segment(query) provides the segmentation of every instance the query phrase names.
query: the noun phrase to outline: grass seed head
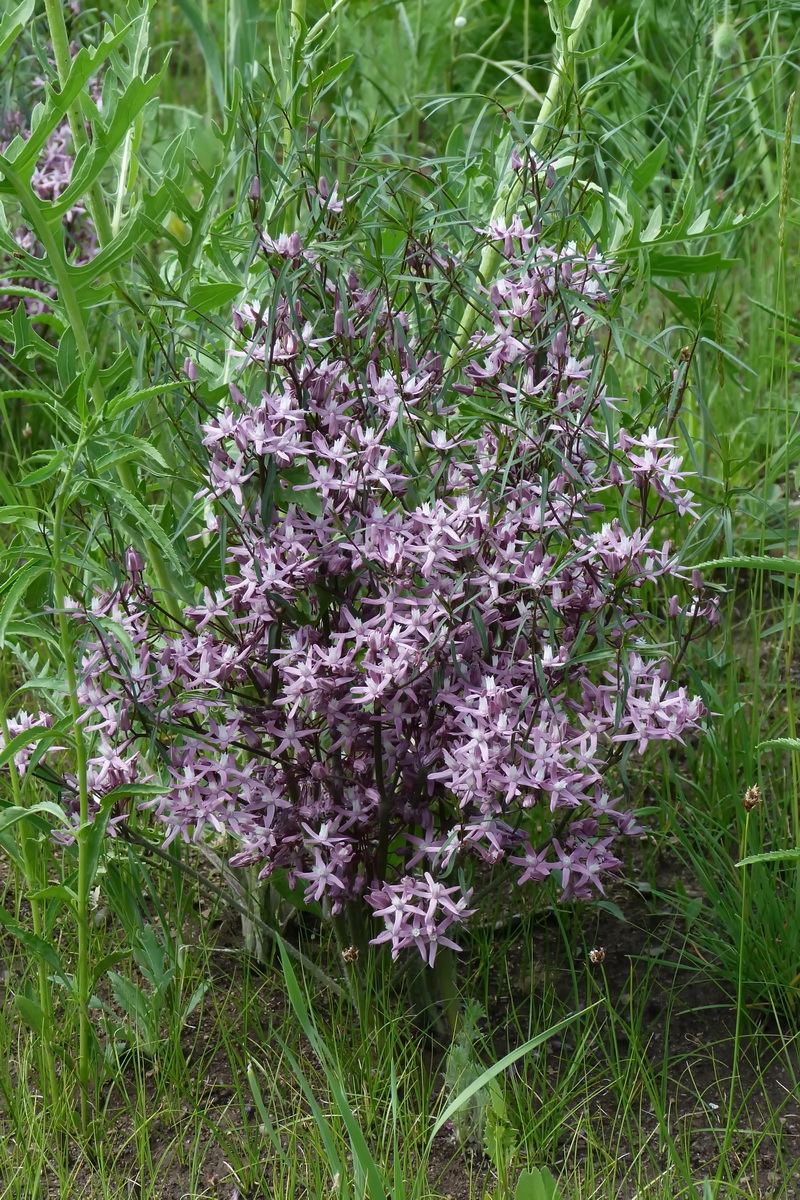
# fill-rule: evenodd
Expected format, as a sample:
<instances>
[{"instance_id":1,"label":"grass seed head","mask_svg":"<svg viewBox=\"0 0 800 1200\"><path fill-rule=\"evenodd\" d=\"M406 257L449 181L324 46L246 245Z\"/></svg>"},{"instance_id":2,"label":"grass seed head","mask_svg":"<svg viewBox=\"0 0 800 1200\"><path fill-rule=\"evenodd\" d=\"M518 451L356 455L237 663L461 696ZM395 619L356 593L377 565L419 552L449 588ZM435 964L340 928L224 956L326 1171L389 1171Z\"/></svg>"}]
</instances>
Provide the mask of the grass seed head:
<instances>
[{"instance_id":1,"label":"grass seed head","mask_svg":"<svg viewBox=\"0 0 800 1200\"><path fill-rule=\"evenodd\" d=\"M748 788L743 798L743 805L746 812L750 812L758 805L762 802L762 797L759 786L756 784Z\"/></svg>"}]
</instances>

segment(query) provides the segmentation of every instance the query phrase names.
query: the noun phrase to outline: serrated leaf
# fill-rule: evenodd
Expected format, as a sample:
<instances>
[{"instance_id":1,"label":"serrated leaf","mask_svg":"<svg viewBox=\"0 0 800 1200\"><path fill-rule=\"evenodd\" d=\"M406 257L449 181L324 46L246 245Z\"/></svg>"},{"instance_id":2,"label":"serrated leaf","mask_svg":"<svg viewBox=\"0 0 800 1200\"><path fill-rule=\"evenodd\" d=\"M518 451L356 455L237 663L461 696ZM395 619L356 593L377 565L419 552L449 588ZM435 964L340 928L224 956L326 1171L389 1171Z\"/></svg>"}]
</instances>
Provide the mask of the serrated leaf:
<instances>
[{"instance_id":1,"label":"serrated leaf","mask_svg":"<svg viewBox=\"0 0 800 1200\"><path fill-rule=\"evenodd\" d=\"M792 738L775 738L758 744L756 748L758 750L773 748L780 748L800 751L800 739Z\"/></svg>"},{"instance_id":2,"label":"serrated leaf","mask_svg":"<svg viewBox=\"0 0 800 1200\"><path fill-rule=\"evenodd\" d=\"M759 569L775 571L782 574L793 575L800 574L800 560L784 557L777 557L754 555L743 555L718 558L701 563L694 568L701 571L723 567L745 569Z\"/></svg>"},{"instance_id":3,"label":"serrated leaf","mask_svg":"<svg viewBox=\"0 0 800 1200\"><path fill-rule=\"evenodd\" d=\"M145 439L129 435L122 435L117 438L118 443L117 447L99 458L94 464L96 471L101 472L107 470L112 466L132 458L140 461L143 457L150 458L160 467L164 470L168 470L168 465L160 452Z\"/></svg>"},{"instance_id":4,"label":"serrated leaf","mask_svg":"<svg viewBox=\"0 0 800 1200\"><path fill-rule=\"evenodd\" d=\"M110 419L138 404L142 404L151 399L161 396L167 392L179 389L186 385L179 382L169 382L161 385L150 387L128 394L118 395L108 402L104 410Z\"/></svg>"},{"instance_id":5,"label":"serrated leaf","mask_svg":"<svg viewBox=\"0 0 800 1200\"><path fill-rule=\"evenodd\" d=\"M147 1039L150 1035L151 1017L149 997L140 987L114 971L109 971L108 976L115 999L135 1027L138 1034Z\"/></svg>"},{"instance_id":6,"label":"serrated leaf","mask_svg":"<svg viewBox=\"0 0 800 1200\"><path fill-rule=\"evenodd\" d=\"M95 486L108 493L129 515L148 538L157 544L168 560L180 572L181 564L175 552L172 541L151 514L139 500L114 481L102 479L92 480Z\"/></svg>"},{"instance_id":7,"label":"serrated leaf","mask_svg":"<svg viewBox=\"0 0 800 1200\"><path fill-rule=\"evenodd\" d=\"M49 461L39 468L27 474L19 481L17 486L21 488L34 487L52 477L61 467L66 457L66 451L62 449L51 455Z\"/></svg>"},{"instance_id":8,"label":"serrated leaf","mask_svg":"<svg viewBox=\"0 0 800 1200\"><path fill-rule=\"evenodd\" d=\"M115 33L109 31L94 48L82 47L73 58L68 77L57 92L48 86L45 101L34 110L34 120L29 137L13 143L9 148L6 160L0 155L0 173L3 161L8 161L20 175L27 178L40 157L50 136L65 118L70 107L78 98L91 78L97 75L100 66L112 51L122 44L131 28L129 24L122 27Z\"/></svg>"},{"instance_id":9,"label":"serrated leaf","mask_svg":"<svg viewBox=\"0 0 800 1200\"><path fill-rule=\"evenodd\" d=\"M800 848L789 849L766 852L749 856L735 863L735 867L741 867L765 862L790 861L800 859Z\"/></svg>"},{"instance_id":10,"label":"serrated leaf","mask_svg":"<svg viewBox=\"0 0 800 1200\"><path fill-rule=\"evenodd\" d=\"M33 14L35 7L35 0L23 0L17 6L4 14L0 20L0 56L4 54L20 34L27 26Z\"/></svg>"}]
</instances>

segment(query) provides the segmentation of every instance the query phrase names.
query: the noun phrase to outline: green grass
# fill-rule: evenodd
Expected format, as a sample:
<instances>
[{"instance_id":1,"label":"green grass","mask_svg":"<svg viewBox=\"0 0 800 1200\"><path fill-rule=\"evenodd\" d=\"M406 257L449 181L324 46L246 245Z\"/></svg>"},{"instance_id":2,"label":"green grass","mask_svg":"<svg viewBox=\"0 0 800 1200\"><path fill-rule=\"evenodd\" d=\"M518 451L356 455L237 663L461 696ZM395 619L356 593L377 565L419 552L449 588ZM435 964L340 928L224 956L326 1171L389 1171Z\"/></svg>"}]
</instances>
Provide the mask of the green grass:
<instances>
[{"instance_id":1,"label":"green grass","mask_svg":"<svg viewBox=\"0 0 800 1200\"><path fill-rule=\"evenodd\" d=\"M328 1197L353 1184L353 1128L362 1129L387 1195L399 1200L398 1179L427 1178L427 1196L511 1197L519 1168L550 1168L565 1199L791 1198L800 1167L797 1014L800 997L800 865L795 861L734 865L745 855L800 846L800 755L762 742L797 737L796 577L776 569L717 569L722 619L715 637L692 646L686 665L715 716L711 734L623 780L651 829L606 908L552 908L550 898L500 892L463 956L461 992L486 1012L473 1046L476 1063L487 1067L544 1030L574 1017L569 1028L501 1073L493 1120L506 1132L501 1172L474 1147L440 1134L426 1169L426 1142L441 1111L445 1047L431 1033L424 998L395 993L375 971L360 1024L348 1000L305 978L327 1059L314 1054L297 1021L276 959L261 965L243 951L239 918L218 896L228 886L202 859L184 858L217 887L113 844L92 881L108 920L29 895L76 875L77 856L49 849L42 827L27 821L4 841L4 909L27 929L46 930L72 979L104 962L98 989L117 1021L116 1037L100 1029L96 1107L81 1133L74 1121L80 1005L56 982L42 1040L20 1018L20 1004L50 994L52 970L5 934L0 1007L0 1198L110 1197ZM121 545L149 542L166 591L184 595L219 571L216 548L186 541L199 461L193 397L175 386L183 359L224 350L226 307L201 288L224 275L246 289L247 191L256 168L273 184L262 215L275 232L304 212L302 172L317 166L364 193L365 257L399 254L409 227L423 235L439 211L462 238L464 218L484 224L501 188L500 139L530 137L548 79L553 36L545 5L521 1L347 3L321 29L308 61L292 65L272 6L215 1L155 6L148 30L151 72L173 55L148 107L129 121L139 176L121 172L124 138L101 179L131 233L131 251L104 274L100 291L79 293L80 321L62 344L2 312L0 354L3 580L22 562L42 565L2 609L2 692L6 709L46 692L66 717L62 667L72 648L51 622L54 524L62 579L103 580ZM797 133L785 124L796 85L800 6L790 0L726 4L703 0L598 0L547 135L563 162L563 197L580 229L616 251L634 281L615 316L613 369L630 406L656 419L683 346L695 347L679 427L709 505L693 536L694 561L741 555L800 557L798 326L794 292L799 242ZM128 951L144 924L172 945L176 977L167 986L154 1049L113 999L107 969L137 983L146 1014L151 990ZM29 107L32 80L46 61L47 28L40 13L2 71L5 108ZM68 372L96 352L103 368L93 385L131 399L87 426ZM336 948L304 936L302 951L328 974L342 980ZM309 143L285 132L285 116L310 103L319 122ZM107 86L107 112L131 73L132 33ZM48 471L60 451L82 483L65 508L65 475ZM715 54L714 30L729 18L737 31L731 55ZM173 186L156 216L133 205L167 180ZM99 14L87 8L72 31L93 45ZM687 203L709 223L694 235L679 218ZM741 797L757 782L765 799L747 819ZM45 786L24 784L25 804L48 798ZM588 959L603 938L605 963ZM310 3L309 27L326 11Z\"/></svg>"}]
</instances>

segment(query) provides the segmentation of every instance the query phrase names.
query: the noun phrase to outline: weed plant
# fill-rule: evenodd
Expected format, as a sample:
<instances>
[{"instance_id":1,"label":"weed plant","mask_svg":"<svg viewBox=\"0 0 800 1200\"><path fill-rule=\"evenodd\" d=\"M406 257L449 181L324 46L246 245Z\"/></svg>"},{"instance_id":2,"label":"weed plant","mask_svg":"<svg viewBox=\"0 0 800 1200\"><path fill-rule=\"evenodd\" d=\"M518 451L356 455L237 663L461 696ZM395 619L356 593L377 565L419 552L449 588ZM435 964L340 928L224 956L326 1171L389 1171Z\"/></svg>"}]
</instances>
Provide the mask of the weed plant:
<instances>
[{"instance_id":1,"label":"weed plant","mask_svg":"<svg viewBox=\"0 0 800 1200\"><path fill-rule=\"evenodd\" d=\"M24 0L0 10L3 105L0 352L2 578L0 596L4 965L0 983L0 1196L332 1195L421 1193L505 1196L536 1197L792 1197L800 1158L796 1043L798 858L795 620L798 573L796 315L790 286L797 259L796 154L797 4L682 0L581 4L412 3L258 6L251 2L81 8ZM196 428L215 413L236 369L229 355L213 391L186 376L216 368L232 305L250 297L257 254L240 256L256 221L272 240L326 216L307 184L324 176L344 204L342 240L363 238L373 265L403 254L411 234L425 245L435 209L448 231L488 225L513 207L512 143L553 160L564 221L586 245L596 239L624 271L606 382L644 426L666 416L697 476L702 513L684 544L684 560L703 569L722 604L718 630L686 644L679 663L713 717L710 734L619 778L626 802L649 832L626 862L626 883L593 908L496 887L464 944L463 992L474 1016L467 1057L481 1128L430 1131L462 1088L438 1046L364 953L367 1002L355 1022L338 954L307 905L280 895L269 913L252 911L248 879L226 868L228 846L161 846L138 806L152 797L142 779L123 778L92 822L75 628L67 599L119 587L126 546L143 556L165 622L174 622L225 569L217 538L191 540L204 460ZM242 950L241 920L286 953L280 973ZM78 796L77 840L52 840L65 808L64 768L74 775ZM59 147L68 160L58 187L44 192L36 173ZM53 723L34 732L13 723L20 708L53 713ZM84 250L68 235L76 213L98 239ZM129 817L128 839L101 836L123 806ZM9 115L31 136L9 141ZM473 318L459 310L463 351ZM677 413L674 371L686 381Z\"/></svg>"}]
</instances>

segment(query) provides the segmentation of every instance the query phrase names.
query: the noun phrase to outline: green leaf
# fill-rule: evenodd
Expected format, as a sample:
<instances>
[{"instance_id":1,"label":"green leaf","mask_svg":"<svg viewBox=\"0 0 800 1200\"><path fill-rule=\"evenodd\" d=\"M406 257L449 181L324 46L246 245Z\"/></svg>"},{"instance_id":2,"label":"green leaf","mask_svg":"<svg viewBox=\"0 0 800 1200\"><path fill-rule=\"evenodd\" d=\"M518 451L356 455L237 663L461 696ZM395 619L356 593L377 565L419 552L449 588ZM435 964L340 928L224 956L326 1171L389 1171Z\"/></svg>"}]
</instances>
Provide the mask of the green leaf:
<instances>
[{"instance_id":1,"label":"green leaf","mask_svg":"<svg viewBox=\"0 0 800 1200\"><path fill-rule=\"evenodd\" d=\"M709 221L711 209L706 209L692 222L687 231L687 237L698 236L705 231Z\"/></svg>"},{"instance_id":2,"label":"green leaf","mask_svg":"<svg viewBox=\"0 0 800 1200\"><path fill-rule=\"evenodd\" d=\"M523 1170L519 1177L515 1194L515 1200L561 1200L561 1193L551 1172L546 1168Z\"/></svg>"},{"instance_id":3,"label":"green leaf","mask_svg":"<svg viewBox=\"0 0 800 1200\"><path fill-rule=\"evenodd\" d=\"M0 588L0 594L3 598L2 608L0 608L0 647L5 646L5 633L10 621L14 616L19 602L33 582L45 573L46 568L44 563L28 562L14 573Z\"/></svg>"},{"instance_id":4,"label":"green leaf","mask_svg":"<svg viewBox=\"0 0 800 1200\"><path fill-rule=\"evenodd\" d=\"M0 55L3 55L20 34L27 26L31 19L35 8L35 0L23 0L17 6L4 14L0 20Z\"/></svg>"},{"instance_id":5,"label":"green leaf","mask_svg":"<svg viewBox=\"0 0 800 1200\"><path fill-rule=\"evenodd\" d=\"M100 811L88 822L79 828L77 838L79 842L83 842L86 848L86 865L85 869L89 887L93 886L108 824L115 801L113 794L109 793L103 797Z\"/></svg>"},{"instance_id":6,"label":"green leaf","mask_svg":"<svg viewBox=\"0 0 800 1200\"><path fill-rule=\"evenodd\" d=\"M288 995L296 1016L325 1074L340 1116L348 1132L354 1161L362 1174L370 1200L384 1200L387 1194L382 1174L372 1156L363 1133L350 1107L331 1056L318 1034L305 1002L283 940L279 938L278 943ZM298 1080L302 1083L302 1078L298 1073Z\"/></svg>"},{"instance_id":7,"label":"green leaf","mask_svg":"<svg viewBox=\"0 0 800 1200\"><path fill-rule=\"evenodd\" d=\"M26 866L17 841L12 834L8 833L0 833L0 845L9 858L24 875Z\"/></svg>"},{"instance_id":8,"label":"green leaf","mask_svg":"<svg viewBox=\"0 0 800 1200\"><path fill-rule=\"evenodd\" d=\"M632 179L635 190L640 192L646 189L656 176L665 162L669 147L669 140L665 136L632 172Z\"/></svg>"},{"instance_id":9,"label":"green leaf","mask_svg":"<svg viewBox=\"0 0 800 1200\"><path fill-rule=\"evenodd\" d=\"M574 1021L598 1006L603 1001L599 1000L579 1012L573 1013L563 1020L538 1034L488 1068L446 1106L435 1122L429 1138L429 1148L437 1134L448 1120L479 1091L487 1086L489 1082L526 1054L568 1026Z\"/></svg>"},{"instance_id":10,"label":"green leaf","mask_svg":"<svg viewBox=\"0 0 800 1200\"><path fill-rule=\"evenodd\" d=\"M800 859L800 848L795 848L761 853L749 856L737 862L734 866L739 867L766 862L783 861L791 861Z\"/></svg>"},{"instance_id":11,"label":"green leaf","mask_svg":"<svg viewBox=\"0 0 800 1200\"><path fill-rule=\"evenodd\" d=\"M129 435L120 435L115 449L101 456L94 464L95 469L100 473L123 461L134 459L140 462L143 457L150 457L161 469L168 470L168 465L160 452L145 439Z\"/></svg>"},{"instance_id":12,"label":"green leaf","mask_svg":"<svg viewBox=\"0 0 800 1200\"><path fill-rule=\"evenodd\" d=\"M140 1038L149 1042L154 1030L155 1015L147 993L141 988L115 971L109 971L108 976L115 999L126 1014Z\"/></svg>"},{"instance_id":13,"label":"green leaf","mask_svg":"<svg viewBox=\"0 0 800 1200\"><path fill-rule=\"evenodd\" d=\"M779 748L800 751L800 739L790 738L775 738L758 744L756 748L758 750L773 748Z\"/></svg>"},{"instance_id":14,"label":"green leaf","mask_svg":"<svg viewBox=\"0 0 800 1200\"><path fill-rule=\"evenodd\" d=\"M267 1134L281 1161L288 1167L290 1162L265 1108L260 1085L252 1061L247 1066L246 1073L248 1082L255 1106L259 1116L263 1130Z\"/></svg>"},{"instance_id":15,"label":"green leaf","mask_svg":"<svg viewBox=\"0 0 800 1200\"><path fill-rule=\"evenodd\" d=\"M78 895L73 889L63 884L53 884L27 895L27 900L58 900L72 908L76 908L78 903Z\"/></svg>"},{"instance_id":16,"label":"green leaf","mask_svg":"<svg viewBox=\"0 0 800 1200\"><path fill-rule=\"evenodd\" d=\"M115 417L129 408L144 403L150 399L158 397L169 391L183 388L183 384L179 382L173 382L147 388L133 393L118 395L107 403L105 411L109 418Z\"/></svg>"},{"instance_id":17,"label":"green leaf","mask_svg":"<svg viewBox=\"0 0 800 1200\"><path fill-rule=\"evenodd\" d=\"M0 811L0 832L5 830L25 819L40 813L46 813L55 817L62 825L67 823L63 810L57 805L50 801L42 801L29 807L17 806L10 806Z\"/></svg>"},{"instance_id":18,"label":"green leaf","mask_svg":"<svg viewBox=\"0 0 800 1200\"><path fill-rule=\"evenodd\" d=\"M57 472L60 468L66 457L66 451L62 449L50 455L48 462L41 467L27 474L19 481L18 486L22 488L33 487L45 481Z\"/></svg>"},{"instance_id":19,"label":"green leaf","mask_svg":"<svg viewBox=\"0 0 800 1200\"><path fill-rule=\"evenodd\" d=\"M192 0L177 0L178 6L184 14L194 30L204 59L206 68L221 110L225 111L225 93L221 63L216 41L211 29L204 19L200 9Z\"/></svg>"},{"instance_id":20,"label":"green leaf","mask_svg":"<svg viewBox=\"0 0 800 1200\"><path fill-rule=\"evenodd\" d=\"M190 290L187 302L189 307L202 314L210 313L230 304L241 292L241 284L226 282L210 282L197 284Z\"/></svg>"},{"instance_id":21,"label":"green leaf","mask_svg":"<svg viewBox=\"0 0 800 1200\"><path fill-rule=\"evenodd\" d=\"M0 767L4 766L18 751L31 744L38 744L45 743L49 745L72 727L72 718L68 715L50 727L40 726L34 726L21 732L13 737L0 752Z\"/></svg>"},{"instance_id":22,"label":"green leaf","mask_svg":"<svg viewBox=\"0 0 800 1200\"><path fill-rule=\"evenodd\" d=\"M64 84L57 92L48 87L45 102L34 109L30 136L25 140L15 140L9 147L5 158L20 176L27 178L38 160L49 138L65 118L70 107L77 100L92 77L97 75L101 64L112 51L124 41L131 26L126 24L115 33L109 31L94 49L83 47L73 58L69 74ZM40 203L31 191L31 203ZM0 174L4 157L0 156Z\"/></svg>"},{"instance_id":23,"label":"green leaf","mask_svg":"<svg viewBox=\"0 0 800 1200\"><path fill-rule=\"evenodd\" d=\"M172 541L167 535L152 515L139 500L124 489L115 481L96 478L94 485L107 492L134 520L147 537L157 544L168 560L177 570L181 571L180 561L175 552Z\"/></svg>"},{"instance_id":24,"label":"green leaf","mask_svg":"<svg viewBox=\"0 0 800 1200\"><path fill-rule=\"evenodd\" d=\"M313 91L317 94L317 99L319 99L322 92L327 89L346 72L354 60L354 55L350 54L338 62L328 67L313 79L312 84Z\"/></svg>"},{"instance_id":25,"label":"green leaf","mask_svg":"<svg viewBox=\"0 0 800 1200\"><path fill-rule=\"evenodd\" d=\"M110 952L103 956L95 965L93 971L93 975L91 988L94 989L101 978L112 968L118 963L131 957L131 951L127 949Z\"/></svg>"},{"instance_id":26,"label":"green leaf","mask_svg":"<svg viewBox=\"0 0 800 1200\"><path fill-rule=\"evenodd\" d=\"M761 569L775 571L782 574L793 575L800 574L800 560L783 557L777 557L753 555L744 555L726 557L707 561L696 565L695 569L700 571L724 567L744 569Z\"/></svg>"},{"instance_id":27,"label":"green leaf","mask_svg":"<svg viewBox=\"0 0 800 1200\"><path fill-rule=\"evenodd\" d=\"M48 217L63 217L86 193L99 176L152 96L156 94L162 82L164 74L163 70L148 79L134 78L122 94L117 97L111 122L106 127L99 121L92 122L92 145L76 156L69 185L56 200L47 205Z\"/></svg>"},{"instance_id":28,"label":"green leaf","mask_svg":"<svg viewBox=\"0 0 800 1200\"><path fill-rule=\"evenodd\" d=\"M689 276L700 275L725 270L735 265L740 260L724 258L721 252L717 251L700 255L687 255L671 253L651 253L649 260L650 272L656 276L685 278ZM642 241L646 240L643 234Z\"/></svg>"},{"instance_id":29,"label":"green leaf","mask_svg":"<svg viewBox=\"0 0 800 1200\"><path fill-rule=\"evenodd\" d=\"M62 982L68 982L59 956L54 946L29 930L18 924L4 908L0 905L0 922L7 932L18 941L28 951L45 962Z\"/></svg>"},{"instance_id":30,"label":"green leaf","mask_svg":"<svg viewBox=\"0 0 800 1200\"><path fill-rule=\"evenodd\" d=\"M641 234L641 242L646 244L655 241L662 228L663 220L663 211L662 206L658 204L652 214L645 229Z\"/></svg>"},{"instance_id":31,"label":"green leaf","mask_svg":"<svg viewBox=\"0 0 800 1200\"><path fill-rule=\"evenodd\" d=\"M44 1034L44 1013L39 1003L31 997L18 993L14 997L15 1006L26 1024L41 1038Z\"/></svg>"}]
</instances>

